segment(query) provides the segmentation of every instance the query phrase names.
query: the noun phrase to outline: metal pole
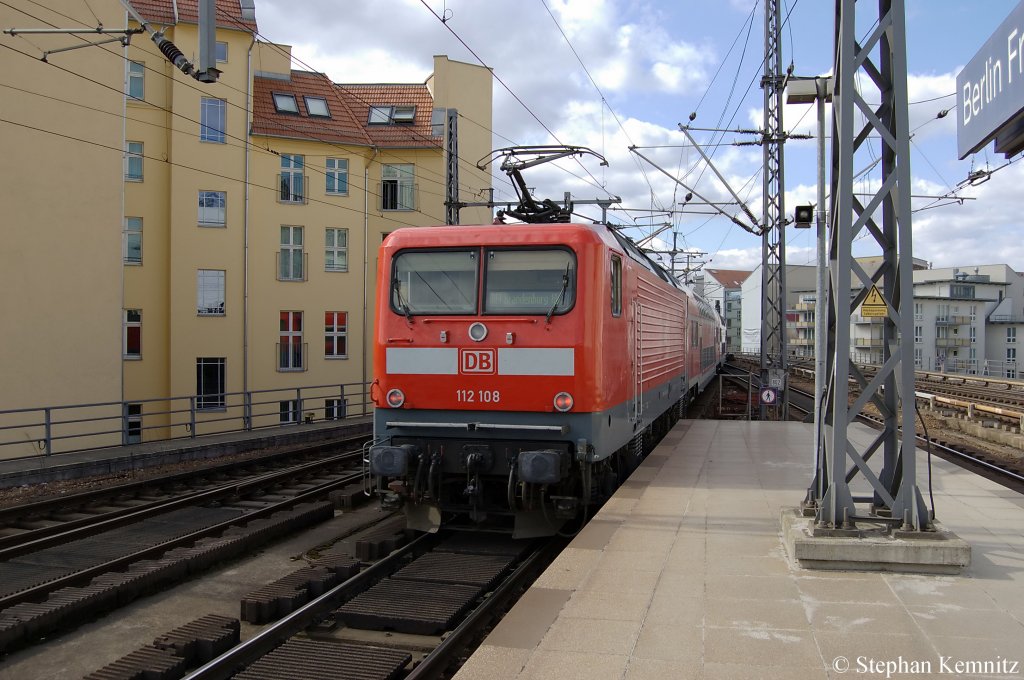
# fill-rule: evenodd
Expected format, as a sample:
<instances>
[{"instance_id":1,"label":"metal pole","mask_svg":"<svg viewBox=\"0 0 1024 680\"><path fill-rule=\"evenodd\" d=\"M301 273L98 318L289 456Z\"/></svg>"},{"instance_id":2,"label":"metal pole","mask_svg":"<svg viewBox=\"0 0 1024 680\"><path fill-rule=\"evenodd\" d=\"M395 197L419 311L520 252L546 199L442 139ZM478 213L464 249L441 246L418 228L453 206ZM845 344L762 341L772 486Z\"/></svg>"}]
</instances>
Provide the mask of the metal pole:
<instances>
[{"instance_id":1,"label":"metal pole","mask_svg":"<svg viewBox=\"0 0 1024 680\"><path fill-rule=\"evenodd\" d=\"M816 220L817 234L817 268L814 341L815 345L814 436L814 448L813 463L817 470L821 464L824 448L823 436L824 410L824 398L826 375L827 331L826 302L828 273L825 195L826 168L825 147L825 110L828 78L817 78L815 82L816 88L818 123L818 183ZM815 478L818 492L813 498L821 498L823 480L819 474Z\"/></svg>"}]
</instances>

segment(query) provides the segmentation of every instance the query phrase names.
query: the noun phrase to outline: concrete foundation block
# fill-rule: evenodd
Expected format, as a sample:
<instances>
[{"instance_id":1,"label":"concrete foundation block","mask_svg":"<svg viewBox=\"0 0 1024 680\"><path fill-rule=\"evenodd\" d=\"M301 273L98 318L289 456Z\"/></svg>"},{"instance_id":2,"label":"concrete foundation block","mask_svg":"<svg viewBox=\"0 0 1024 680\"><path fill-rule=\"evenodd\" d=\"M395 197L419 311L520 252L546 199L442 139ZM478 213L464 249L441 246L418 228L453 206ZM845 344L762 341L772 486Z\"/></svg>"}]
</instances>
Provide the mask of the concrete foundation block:
<instances>
[{"instance_id":1,"label":"concrete foundation block","mask_svg":"<svg viewBox=\"0 0 1024 680\"><path fill-rule=\"evenodd\" d=\"M781 514L782 531L788 557L796 565L807 569L900 572L952 575L961 573L970 563L972 546L936 523L934 531L922 532L863 533L859 536L814 536L814 517L804 517L798 508L785 508Z\"/></svg>"}]
</instances>

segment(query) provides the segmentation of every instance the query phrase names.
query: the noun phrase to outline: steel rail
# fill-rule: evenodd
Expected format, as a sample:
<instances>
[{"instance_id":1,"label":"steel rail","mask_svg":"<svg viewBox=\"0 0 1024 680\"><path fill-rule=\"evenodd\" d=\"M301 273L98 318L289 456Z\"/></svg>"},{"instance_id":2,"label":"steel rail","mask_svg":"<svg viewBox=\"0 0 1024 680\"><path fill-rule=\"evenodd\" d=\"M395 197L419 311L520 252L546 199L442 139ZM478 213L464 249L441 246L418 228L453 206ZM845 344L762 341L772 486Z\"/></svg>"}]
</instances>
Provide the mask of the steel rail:
<instances>
[{"instance_id":1,"label":"steel rail","mask_svg":"<svg viewBox=\"0 0 1024 680\"><path fill-rule=\"evenodd\" d=\"M560 541L550 541L540 546L530 555L452 631L445 636L441 643L407 674L404 680L426 680L430 678L440 677L441 673L451 662L452 657L466 647L472 636L480 631L486 623L495 617L497 609L511 599L517 589L528 583L534 572L545 563L551 553L561 549L565 543L564 539Z\"/></svg>"},{"instance_id":2,"label":"steel rail","mask_svg":"<svg viewBox=\"0 0 1024 680\"><path fill-rule=\"evenodd\" d=\"M193 478L219 474L235 468L253 464L272 463L283 458L319 453L324 450L354 442L361 442L370 436L365 433L307 447L297 447L263 456L229 462L193 470L189 470L152 478L108 486L101 489L96 489L0 508L0 522L9 522L23 516L37 515L71 506L79 506L109 496L129 494L146 488L170 484Z\"/></svg>"},{"instance_id":3,"label":"steel rail","mask_svg":"<svg viewBox=\"0 0 1024 680\"><path fill-rule=\"evenodd\" d=\"M362 471L357 471L300 492L292 497L252 511L239 516L115 559L67 575L5 596L0 597L0 610L22 602L41 599L50 593L64 587L77 585L103 573L121 570L136 561L158 556L173 548L193 543L202 538L217 534L241 522L247 523L255 519L270 515L307 501L311 501L331 490L357 482L362 479Z\"/></svg>"},{"instance_id":4,"label":"steel rail","mask_svg":"<svg viewBox=\"0 0 1024 680\"><path fill-rule=\"evenodd\" d=\"M361 459L360 447L325 459L258 475L249 479L236 480L208 489L191 492L168 499L154 501L143 506L126 508L95 516L72 521L68 523L32 530L0 540L0 561L63 543L93 535L182 507L201 504L227 497L239 496L258 488L273 485L316 470Z\"/></svg>"},{"instance_id":5,"label":"steel rail","mask_svg":"<svg viewBox=\"0 0 1024 680\"><path fill-rule=\"evenodd\" d=\"M427 550L436 540L436 534L424 534L376 563L340 584L266 628L254 637L238 645L186 676L183 680L219 680L229 678L243 668L270 652L286 640L316 622L345 601L366 589L378 580L387 577L403 565L405 556Z\"/></svg>"}]
</instances>

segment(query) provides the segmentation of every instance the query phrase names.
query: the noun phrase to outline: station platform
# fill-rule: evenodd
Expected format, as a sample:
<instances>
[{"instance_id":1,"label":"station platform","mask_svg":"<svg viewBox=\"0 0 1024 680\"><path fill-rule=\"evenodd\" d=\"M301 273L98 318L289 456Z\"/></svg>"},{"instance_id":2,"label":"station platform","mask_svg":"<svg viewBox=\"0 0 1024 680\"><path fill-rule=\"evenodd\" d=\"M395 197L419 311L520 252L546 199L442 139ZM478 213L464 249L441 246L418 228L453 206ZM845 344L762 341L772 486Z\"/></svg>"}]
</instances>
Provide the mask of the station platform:
<instances>
[{"instance_id":1,"label":"station platform","mask_svg":"<svg viewBox=\"0 0 1024 680\"><path fill-rule=\"evenodd\" d=\"M246 431L234 431L197 437L154 441L128 445L56 454L4 459L0 459L0 488L5 488L99 475L118 475L152 466L183 463L258 450L316 443L372 431L372 416L368 415L336 420L326 420L310 423L298 423Z\"/></svg>"},{"instance_id":2,"label":"station platform","mask_svg":"<svg viewBox=\"0 0 1024 680\"><path fill-rule=\"evenodd\" d=\"M681 421L503 619L457 674L457 680L536 679L771 679L987 677L1024 678L1024 496L939 459L932 460L936 515L942 524L972 545L972 564L959 576L808 570L792 565L782 542L780 513L802 501L812 472L812 425L795 422ZM919 486L927 493L925 453L919 450Z\"/></svg>"}]
</instances>

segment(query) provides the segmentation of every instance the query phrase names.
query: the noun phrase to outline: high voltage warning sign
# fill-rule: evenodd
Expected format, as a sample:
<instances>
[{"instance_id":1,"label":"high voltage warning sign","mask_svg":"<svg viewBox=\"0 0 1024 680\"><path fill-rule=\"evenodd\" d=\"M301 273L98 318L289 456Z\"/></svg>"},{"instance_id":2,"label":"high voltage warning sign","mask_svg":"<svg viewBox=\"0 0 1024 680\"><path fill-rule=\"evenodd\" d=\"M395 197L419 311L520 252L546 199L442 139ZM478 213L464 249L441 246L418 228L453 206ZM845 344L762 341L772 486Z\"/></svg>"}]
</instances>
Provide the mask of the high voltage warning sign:
<instances>
[{"instance_id":1,"label":"high voltage warning sign","mask_svg":"<svg viewBox=\"0 0 1024 680\"><path fill-rule=\"evenodd\" d=\"M861 306L861 316L867 318L880 317L884 317L888 316L887 306L877 286L872 286L869 292Z\"/></svg>"}]
</instances>

